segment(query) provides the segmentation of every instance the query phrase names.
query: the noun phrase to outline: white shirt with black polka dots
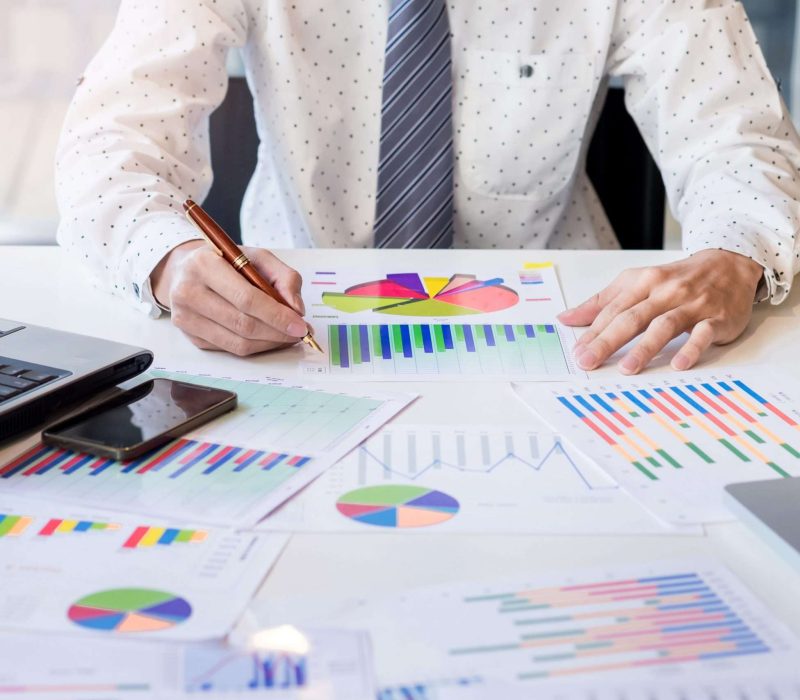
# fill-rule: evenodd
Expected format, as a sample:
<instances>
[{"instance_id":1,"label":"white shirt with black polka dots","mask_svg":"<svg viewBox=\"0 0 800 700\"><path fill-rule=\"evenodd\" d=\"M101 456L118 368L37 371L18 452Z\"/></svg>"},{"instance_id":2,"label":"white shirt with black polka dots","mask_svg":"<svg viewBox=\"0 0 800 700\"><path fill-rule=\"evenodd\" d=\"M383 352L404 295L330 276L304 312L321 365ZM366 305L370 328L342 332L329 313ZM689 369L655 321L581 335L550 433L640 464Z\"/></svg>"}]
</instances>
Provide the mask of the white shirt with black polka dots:
<instances>
[{"instance_id":1,"label":"white shirt with black polka dots","mask_svg":"<svg viewBox=\"0 0 800 700\"><path fill-rule=\"evenodd\" d=\"M611 76L624 80L629 109L661 167L674 213L682 224L686 251L720 247L750 256L764 266L772 302L784 300L798 267L800 144L741 5L733 0L516 0L449 0L453 55L456 168L456 247L609 248L618 245L584 171L587 143ZM211 184L207 120L226 92L225 59L230 48L241 47L255 101L260 143L258 166L242 208L244 242L267 247L371 247L373 235L388 0L124 0L113 33L88 68L68 114L57 156L57 189L62 215L58 241L88 264L103 285L155 314L148 276L169 249L198 235L180 212L184 198L202 201Z\"/></svg>"}]
</instances>

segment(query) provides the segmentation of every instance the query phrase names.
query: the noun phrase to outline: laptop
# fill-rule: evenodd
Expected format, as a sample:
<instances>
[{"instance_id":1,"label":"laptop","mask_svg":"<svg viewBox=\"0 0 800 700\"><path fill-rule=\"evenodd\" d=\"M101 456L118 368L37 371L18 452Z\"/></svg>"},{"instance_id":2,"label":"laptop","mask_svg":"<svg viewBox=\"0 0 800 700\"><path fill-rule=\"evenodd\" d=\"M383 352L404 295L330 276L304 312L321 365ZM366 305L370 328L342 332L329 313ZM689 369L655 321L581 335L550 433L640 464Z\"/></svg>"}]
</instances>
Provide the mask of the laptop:
<instances>
[{"instance_id":1,"label":"laptop","mask_svg":"<svg viewBox=\"0 0 800 700\"><path fill-rule=\"evenodd\" d=\"M150 366L154 356L148 350L91 337L64 332L6 319L0 318L0 442L45 422L60 412L116 384L139 374Z\"/></svg>"}]
</instances>

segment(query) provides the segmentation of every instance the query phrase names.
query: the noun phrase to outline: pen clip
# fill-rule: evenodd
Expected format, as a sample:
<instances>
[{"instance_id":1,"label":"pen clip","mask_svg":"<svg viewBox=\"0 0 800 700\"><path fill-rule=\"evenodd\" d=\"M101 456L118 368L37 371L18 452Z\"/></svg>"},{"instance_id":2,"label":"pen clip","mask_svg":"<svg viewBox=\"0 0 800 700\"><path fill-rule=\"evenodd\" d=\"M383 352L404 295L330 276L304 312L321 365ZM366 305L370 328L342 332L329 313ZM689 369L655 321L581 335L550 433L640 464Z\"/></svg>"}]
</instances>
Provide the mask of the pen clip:
<instances>
[{"instance_id":1,"label":"pen clip","mask_svg":"<svg viewBox=\"0 0 800 700\"><path fill-rule=\"evenodd\" d=\"M207 243L210 246L214 253L220 257L223 257L223 253L214 243L206 233L197 223L190 215L190 210L187 210L185 213L186 218L195 226Z\"/></svg>"}]
</instances>

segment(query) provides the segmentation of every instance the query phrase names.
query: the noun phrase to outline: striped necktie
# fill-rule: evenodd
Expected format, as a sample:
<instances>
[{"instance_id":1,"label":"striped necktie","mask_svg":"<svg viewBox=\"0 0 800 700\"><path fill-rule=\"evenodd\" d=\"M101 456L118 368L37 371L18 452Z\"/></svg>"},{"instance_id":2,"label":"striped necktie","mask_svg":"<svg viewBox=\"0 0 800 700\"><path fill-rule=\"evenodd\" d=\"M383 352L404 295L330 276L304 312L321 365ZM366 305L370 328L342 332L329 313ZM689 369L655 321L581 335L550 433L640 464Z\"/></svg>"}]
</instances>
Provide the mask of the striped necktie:
<instances>
[{"instance_id":1,"label":"striped necktie","mask_svg":"<svg viewBox=\"0 0 800 700\"><path fill-rule=\"evenodd\" d=\"M446 0L391 0L385 66L375 231L375 247L408 248L450 248L453 241L453 155L451 45Z\"/></svg>"}]
</instances>

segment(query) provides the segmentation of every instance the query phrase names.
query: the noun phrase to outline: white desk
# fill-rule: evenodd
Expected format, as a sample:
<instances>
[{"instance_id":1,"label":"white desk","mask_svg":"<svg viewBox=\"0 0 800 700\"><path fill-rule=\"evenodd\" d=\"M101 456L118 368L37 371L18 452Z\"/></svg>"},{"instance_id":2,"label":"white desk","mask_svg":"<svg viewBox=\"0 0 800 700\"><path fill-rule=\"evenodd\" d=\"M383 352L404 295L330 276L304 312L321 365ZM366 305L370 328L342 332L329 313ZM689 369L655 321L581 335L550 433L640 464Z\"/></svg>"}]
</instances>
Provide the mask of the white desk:
<instances>
[{"instance_id":1,"label":"white desk","mask_svg":"<svg viewBox=\"0 0 800 700\"><path fill-rule=\"evenodd\" d=\"M633 536L627 537L463 536L385 534L295 536L258 595L271 598L321 592L348 597L362 593L463 580L488 580L521 577L543 570L644 561L680 557L714 557L724 562L781 618L800 635L800 607L795 596L800 587L800 575L776 557L738 523L708 527L706 537ZM175 366L188 359L205 361L210 372L258 365L261 372L277 376L292 376L300 348L247 360L196 350L167 320L151 321L122 302L92 288L79 269L56 248L0 247L0 316L150 347L160 361ZM398 420L409 423L440 422L439 401L449 394L450 419L455 423L531 424L531 416L506 384L497 383L446 384L403 384L401 388L419 392L422 397ZM800 338L800 291L782 308L758 308L749 332L735 346L711 351L705 365L764 363L781 366L788 374L800 375L796 359ZM554 260L569 304L575 304L597 291L625 267L665 263L680 256L672 252L554 252L524 253L526 260ZM438 256L467 269L477 256L520 262L519 251L338 251L365 268L385 257L412 265L423 256ZM288 263L302 269L303 263L331 253L299 250L282 254ZM502 417L492 413L487 396L506 398ZM668 365L668 357L656 364L663 369ZM615 373L613 366L599 372ZM398 390L396 382L386 388Z\"/></svg>"}]
</instances>

